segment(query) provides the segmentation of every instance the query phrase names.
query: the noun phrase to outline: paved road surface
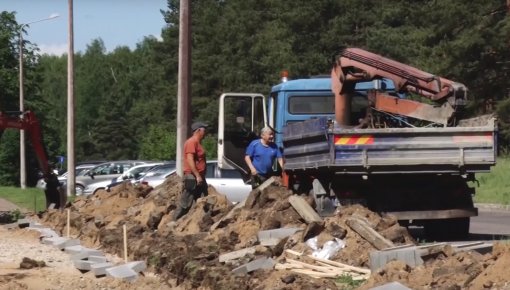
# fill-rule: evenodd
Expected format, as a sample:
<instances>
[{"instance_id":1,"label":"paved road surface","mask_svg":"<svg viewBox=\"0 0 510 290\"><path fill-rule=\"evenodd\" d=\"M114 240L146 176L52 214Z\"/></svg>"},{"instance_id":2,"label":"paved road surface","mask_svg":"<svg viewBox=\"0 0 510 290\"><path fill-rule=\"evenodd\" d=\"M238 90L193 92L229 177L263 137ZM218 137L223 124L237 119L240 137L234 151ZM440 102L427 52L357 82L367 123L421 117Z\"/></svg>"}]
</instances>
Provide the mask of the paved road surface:
<instances>
[{"instance_id":1,"label":"paved road surface","mask_svg":"<svg viewBox=\"0 0 510 290\"><path fill-rule=\"evenodd\" d=\"M510 238L510 210L495 209L479 208L479 216L471 218L470 232L473 239L495 240L508 239Z\"/></svg>"}]
</instances>

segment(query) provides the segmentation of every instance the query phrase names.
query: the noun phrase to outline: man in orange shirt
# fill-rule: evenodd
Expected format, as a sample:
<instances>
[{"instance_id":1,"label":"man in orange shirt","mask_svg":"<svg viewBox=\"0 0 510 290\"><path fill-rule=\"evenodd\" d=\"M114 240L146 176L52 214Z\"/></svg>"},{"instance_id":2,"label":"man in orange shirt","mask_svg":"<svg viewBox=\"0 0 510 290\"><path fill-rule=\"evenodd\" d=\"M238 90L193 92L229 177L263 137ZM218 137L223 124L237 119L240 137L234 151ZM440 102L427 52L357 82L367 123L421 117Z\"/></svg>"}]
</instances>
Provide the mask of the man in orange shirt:
<instances>
[{"instance_id":1,"label":"man in orange shirt","mask_svg":"<svg viewBox=\"0 0 510 290\"><path fill-rule=\"evenodd\" d=\"M206 173L206 153L201 144L201 142L205 136L208 125L201 122L194 122L191 127L193 134L184 144L183 169L183 189L178 206L174 213L174 222L187 213L195 200L202 196L207 196L207 185L205 177Z\"/></svg>"}]
</instances>

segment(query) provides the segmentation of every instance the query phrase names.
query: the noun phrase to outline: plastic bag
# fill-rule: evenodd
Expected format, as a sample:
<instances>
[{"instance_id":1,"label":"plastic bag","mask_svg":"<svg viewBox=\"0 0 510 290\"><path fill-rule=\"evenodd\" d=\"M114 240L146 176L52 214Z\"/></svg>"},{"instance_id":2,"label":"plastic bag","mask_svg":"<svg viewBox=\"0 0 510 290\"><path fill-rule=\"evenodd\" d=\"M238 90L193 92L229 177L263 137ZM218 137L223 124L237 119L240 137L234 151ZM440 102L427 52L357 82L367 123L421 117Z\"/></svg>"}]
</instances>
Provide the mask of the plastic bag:
<instances>
[{"instance_id":1,"label":"plastic bag","mask_svg":"<svg viewBox=\"0 0 510 290\"><path fill-rule=\"evenodd\" d=\"M309 239L305 242L308 246L314 250L312 254L313 258L314 257L325 259L329 259L329 258L334 256L339 250L345 247L345 243L342 239L335 238L335 240L328 241L324 244L322 248L319 248L317 244L318 242L317 236Z\"/></svg>"}]
</instances>

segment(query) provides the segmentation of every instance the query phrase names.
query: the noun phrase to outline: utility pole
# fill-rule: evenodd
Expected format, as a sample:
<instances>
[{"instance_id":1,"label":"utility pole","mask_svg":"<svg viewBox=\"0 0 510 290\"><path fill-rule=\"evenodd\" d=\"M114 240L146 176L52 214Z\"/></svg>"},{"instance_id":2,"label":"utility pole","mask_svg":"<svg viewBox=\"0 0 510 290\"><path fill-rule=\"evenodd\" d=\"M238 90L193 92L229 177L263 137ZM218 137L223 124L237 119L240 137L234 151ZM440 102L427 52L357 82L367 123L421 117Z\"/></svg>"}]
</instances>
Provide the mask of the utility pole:
<instances>
[{"instance_id":1,"label":"utility pole","mask_svg":"<svg viewBox=\"0 0 510 290\"><path fill-rule=\"evenodd\" d=\"M19 92L19 107L21 115L21 118L23 118L24 106L24 70L23 72L24 64L24 56L23 49L24 51L23 34L23 30L27 25L39 22L54 19L60 16L57 14L53 14L49 16L49 17L31 22L27 23L21 25L19 29ZM24 130L20 130L20 185L21 189L26 189L26 161L25 138L25 134Z\"/></svg>"},{"instance_id":2,"label":"utility pole","mask_svg":"<svg viewBox=\"0 0 510 290\"><path fill-rule=\"evenodd\" d=\"M183 168L182 164L183 160L183 145L190 132L190 113L191 84L190 86L191 78L191 17L189 0L180 0L179 36L179 63L178 74L177 111L176 162L176 171L179 176L183 176Z\"/></svg>"},{"instance_id":3,"label":"utility pole","mask_svg":"<svg viewBox=\"0 0 510 290\"><path fill-rule=\"evenodd\" d=\"M67 167L68 171L67 180L67 196L73 196L76 194L75 189L75 140L74 109L75 105L74 94L74 40L73 17L73 0L68 0L68 70L67 75L68 79L67 92Z\"/></svg>"}]
</instances>

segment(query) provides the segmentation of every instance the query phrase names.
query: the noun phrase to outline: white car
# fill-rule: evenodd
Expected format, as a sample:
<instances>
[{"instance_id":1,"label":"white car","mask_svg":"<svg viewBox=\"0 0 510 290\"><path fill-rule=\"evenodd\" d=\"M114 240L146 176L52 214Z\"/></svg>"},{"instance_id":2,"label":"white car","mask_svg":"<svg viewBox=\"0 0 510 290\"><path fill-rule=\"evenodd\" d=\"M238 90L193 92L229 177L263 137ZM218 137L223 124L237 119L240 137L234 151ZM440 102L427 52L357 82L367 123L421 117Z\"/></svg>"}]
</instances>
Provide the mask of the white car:
<instances>
[{"instance_id":1,"label":"white car","mask_svg":"<svg viewBox=\"0 0 510 290\"><path fill-rule=\"evenodd\" d=\"M247 198L252 189L250 184L246 184L243 180L241 174L236 170L220 169L217 165L217 161L207 161L207 169L206 180L208 184L212 186L220 193L224 194L230 202L237 203L242 201ZM176 173L175 164L171 165L163 165L156 167L152 170L146 173L146 175L139 180L140 183L155 187L163 183L167 177ZM151 175L151 171L160 172Z\"/></svg>"}]
</instances>

